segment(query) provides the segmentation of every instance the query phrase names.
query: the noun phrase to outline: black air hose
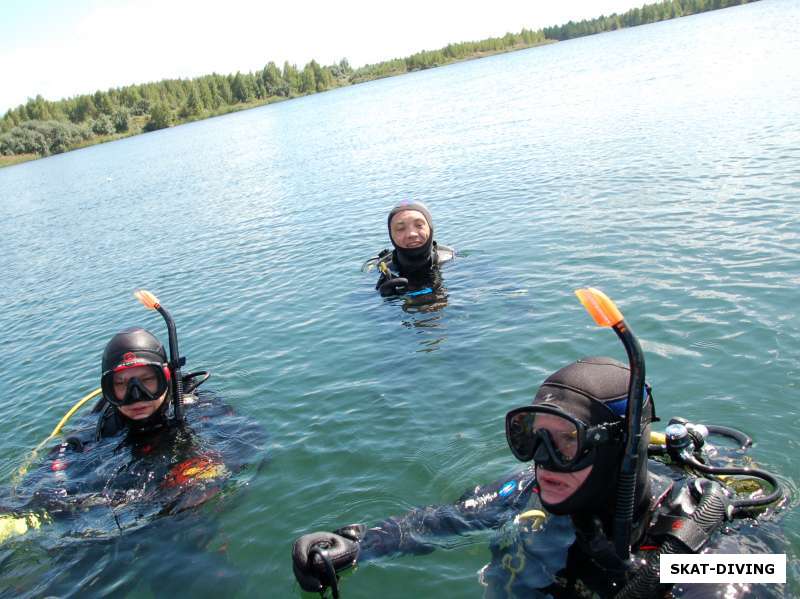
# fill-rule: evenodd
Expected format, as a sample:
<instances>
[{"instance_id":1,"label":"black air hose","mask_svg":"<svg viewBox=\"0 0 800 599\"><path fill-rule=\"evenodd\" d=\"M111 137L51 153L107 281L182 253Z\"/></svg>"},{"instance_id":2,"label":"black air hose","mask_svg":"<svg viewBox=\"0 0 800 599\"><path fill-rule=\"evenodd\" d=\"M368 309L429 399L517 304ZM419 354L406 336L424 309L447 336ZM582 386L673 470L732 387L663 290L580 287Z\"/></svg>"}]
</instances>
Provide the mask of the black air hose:
<instances>
[{"instance_id":1,"label":"black air hose","mask_svg":"<svg viewBox=\"0 0 800 599\"><path fill-rule=\"evenodd\" d=\"M739 450L745 450L752 446L752 438L741 431L729 427L717 425L705 425L709 433L724 436L733 439L740 445Z\"/></svg>"},{"instance_id":2,"label":"black air hose","mask_svg":"<svg viewBox=\"0 0 800 599\"><path fill-rule=\"evenodd\" d=\"M736 499L731 502L735 510L734 515L740 516L750 508L766 506L780 500L784 495L782 487L776 478L770 473L760 469L745 467L714 467L701 463L692 456L687 454L682 456L683 461L692 468L703 473L717 476L724 475L740 475L754 477L764 480L773 486L773 491L765 496L746 499Z\"/></svg>"}]
</instances>

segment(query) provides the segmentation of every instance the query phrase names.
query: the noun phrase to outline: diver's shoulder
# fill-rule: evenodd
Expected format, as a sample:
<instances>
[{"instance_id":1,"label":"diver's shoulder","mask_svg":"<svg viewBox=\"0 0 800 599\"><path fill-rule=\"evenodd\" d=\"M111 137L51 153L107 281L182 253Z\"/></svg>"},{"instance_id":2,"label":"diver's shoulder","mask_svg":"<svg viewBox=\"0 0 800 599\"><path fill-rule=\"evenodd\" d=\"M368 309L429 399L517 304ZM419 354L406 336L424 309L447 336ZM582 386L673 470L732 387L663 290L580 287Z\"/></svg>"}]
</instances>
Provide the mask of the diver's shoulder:
<instances>
[{"instance_id":1,"label":"diver's shoulder","mask_svg":"<svg viewBox=\"0 0 800 599\"><path fill-rule=\"evenodd\" d=\"M443 264L451 261L455 259L457 254L456 250L454 247L438 243L439 242L434 241L434 246L436 250L437 256L437 260L439 264Z\"/></svg>"}]
</instances>

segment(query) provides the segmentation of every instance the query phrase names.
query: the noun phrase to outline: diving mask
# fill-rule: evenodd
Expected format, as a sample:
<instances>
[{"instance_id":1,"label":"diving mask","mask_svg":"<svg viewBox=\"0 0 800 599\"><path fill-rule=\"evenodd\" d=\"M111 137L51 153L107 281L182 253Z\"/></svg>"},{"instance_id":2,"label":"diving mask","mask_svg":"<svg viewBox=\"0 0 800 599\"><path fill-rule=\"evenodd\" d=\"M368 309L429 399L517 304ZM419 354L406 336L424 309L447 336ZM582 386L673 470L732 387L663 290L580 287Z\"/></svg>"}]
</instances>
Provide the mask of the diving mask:
<instances>
[{"instance_id":1,"label":"diving mask","mask_svg":"<svg viewBox=\"0 0 800 599\"><path fill-rule=\"evenodd\" d=\"M593 448L603 444L621 442L623 433L623 422L607 423L591 427L556 407L542 404L518 408L509 412L506 416L506 435L509 446L515 457L521 461L534 461L537 465L552 471L569 472L580 470L592 464L594 459Z\"/></svg>"},{"instance_id":2,"label":"diving mask","mask_svg":"<svg viewBox=\"0 0 800 599\"><path fill-rule=\"evenodd\" d=\"M156 400L168 390L171 374L169 369L166 365L137 360L136 361L126 362L104 373L101 378L101 387L103 391L103 395L108 402L117 407L130 404Z\"/></svg>"}]
</instances>

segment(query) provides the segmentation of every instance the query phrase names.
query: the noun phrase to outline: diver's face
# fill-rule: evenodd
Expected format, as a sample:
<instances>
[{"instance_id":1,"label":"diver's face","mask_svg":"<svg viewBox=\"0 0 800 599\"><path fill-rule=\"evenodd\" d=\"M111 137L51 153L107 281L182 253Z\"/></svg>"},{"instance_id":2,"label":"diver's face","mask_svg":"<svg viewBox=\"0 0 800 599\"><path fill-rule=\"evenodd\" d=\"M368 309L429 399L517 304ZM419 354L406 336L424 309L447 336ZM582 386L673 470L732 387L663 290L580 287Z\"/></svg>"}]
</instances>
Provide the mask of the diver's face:
<instances>
[{"instance_id":1,"label":"diver's face","mask_svg":"<svg viewBox=\"0 0 800 599\"><path fill-rule=\"evenodd\" d=\"M405 249L411 249L423 246L427 241L430 236L430 227L425 217L421 212L414 210L407 210L396 213L392 218L390 229L391 236L396 246Z\"/></svg>"},{"instance_id":2,"label":"diver's face","mask_svg":"<svg viewBox=\"0 0 800 599\"><path fill-rule=\"evenodd\" d=\"M591 465L583 469L573 472L558 472L550 471L540 467L536 467L536 474L542 500L550 504L558 504L566 500L574 494L586 480L591 472L593 467Z\"/></svg>"},{"instance_id":3,"label":"diver's face","mask_svg":"<svg viewBox=\"0 0 800 599\"><path fill-rule=\"evenodd\" d=\"M588 477L593 466L589 466L573 472L556 472L537 466L536 473L542 499L547 503L556 504L563 502L575 493ZM550 436L557 450L567 458L575 457L577 449L577 440L575 436L575 427L568 420L547 414L537 415L536 424L537 429L546 429Z\"/></svg>"},{"instance_id":4,"label":"diver's face","mask_svg":"<svg viewBox=\"0 0 800 599\"><path fill-rule=\"evenodd\" d=\"M128 382L135 377L151 392L156 393L158 386L158 381L151 368L144 366L138 366L113 373L113 389L115 395L120 402L125 398ZM166 390L160 397L152 401L143 401L119 406L118 410L126 417L133 420L144 420L156 412L164 402L166 395Z\"/></svg>"}]
</instances>

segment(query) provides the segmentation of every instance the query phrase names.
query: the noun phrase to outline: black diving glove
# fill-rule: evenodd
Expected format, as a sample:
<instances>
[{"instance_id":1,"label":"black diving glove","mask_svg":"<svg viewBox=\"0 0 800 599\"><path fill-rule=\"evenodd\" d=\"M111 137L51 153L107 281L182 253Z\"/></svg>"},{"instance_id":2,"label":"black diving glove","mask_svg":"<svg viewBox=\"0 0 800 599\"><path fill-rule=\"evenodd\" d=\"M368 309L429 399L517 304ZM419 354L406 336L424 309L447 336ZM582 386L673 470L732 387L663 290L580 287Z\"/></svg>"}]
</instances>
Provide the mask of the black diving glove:
<instances>
[{"instance_id":1,"label":"black diving glove","mask_svg":"<svg viewBox=\"0 0 800 599\"><path fill-rule=\"evenodd\" d=\"M363 536L365 529L364 525L355 524L341 528L334 532L317 532L304 535L298 538L293 545L292 554L294 575L303 590L310 592L322 592L328 587L334 587L334 596L338 596L338 581L335 574L355 565L359 551L359 542Z\"/></svg>"},{"instance_id":2,"label":"black diving glove","mask_svg":"<svg viewBox=\"0 0 800 599\"><path fill-rule=\"evenodd\" d=\"M403 277L389 278L379 286L379 291L382 296L397 295L406 292L408 285L408 279Z\"/></svg>"}]
</instances>

